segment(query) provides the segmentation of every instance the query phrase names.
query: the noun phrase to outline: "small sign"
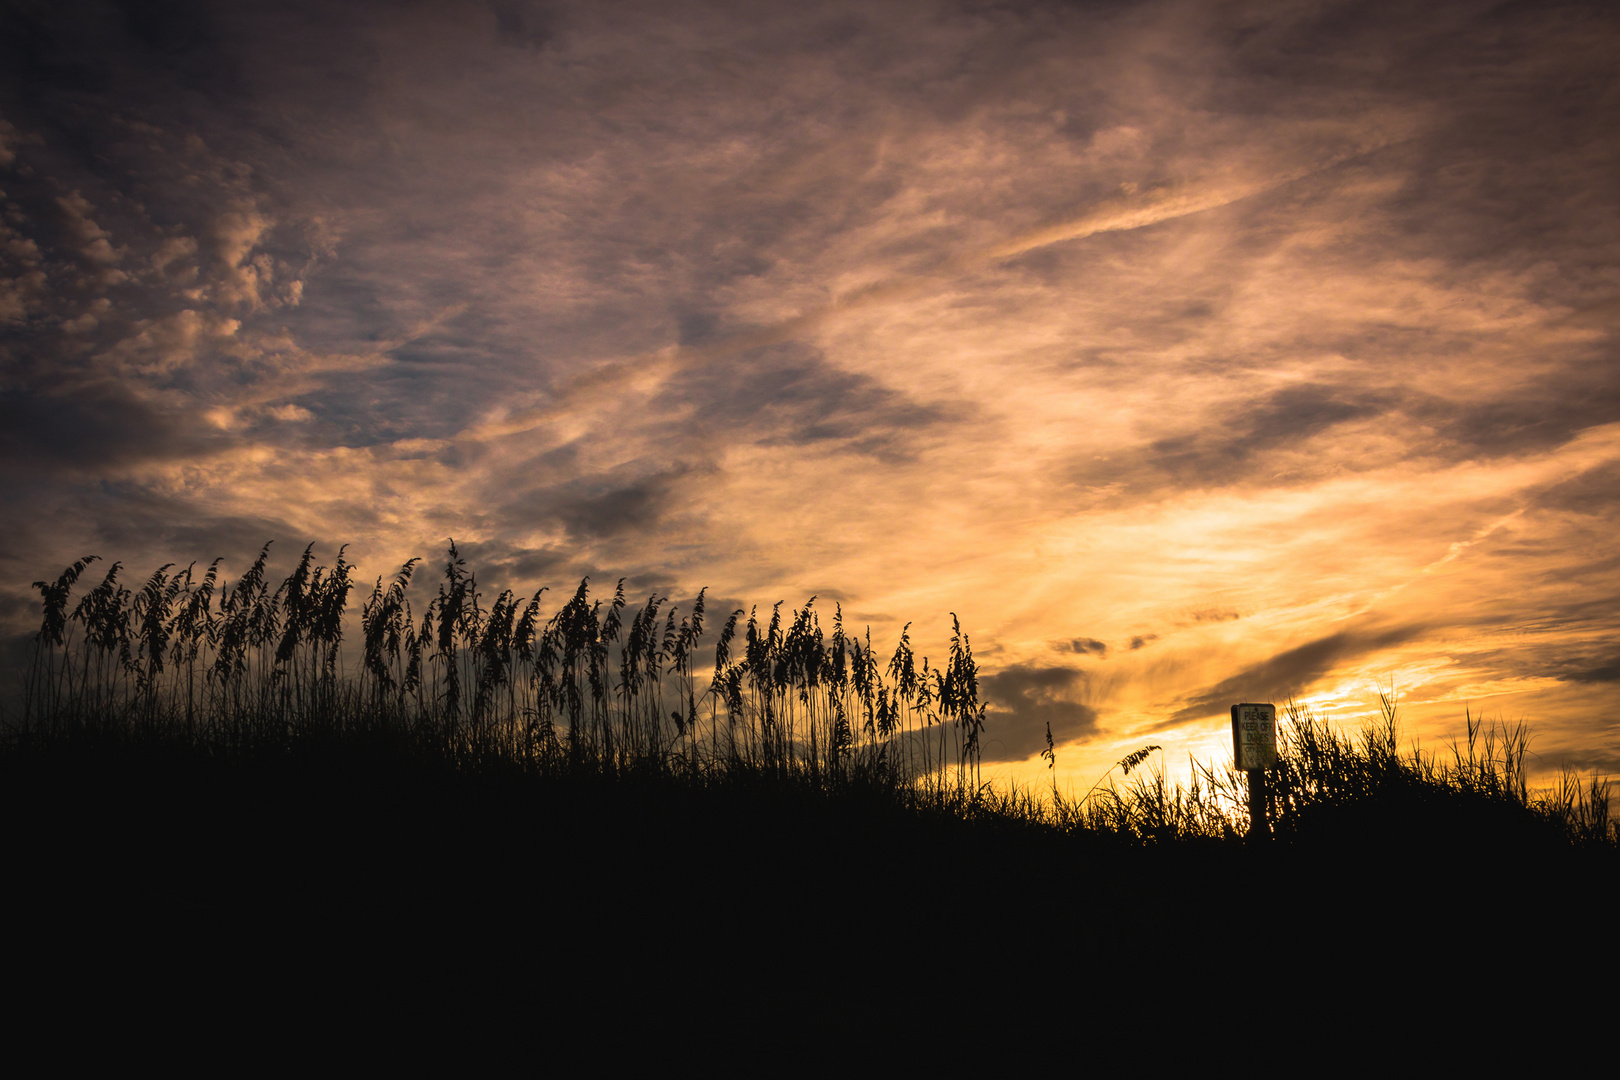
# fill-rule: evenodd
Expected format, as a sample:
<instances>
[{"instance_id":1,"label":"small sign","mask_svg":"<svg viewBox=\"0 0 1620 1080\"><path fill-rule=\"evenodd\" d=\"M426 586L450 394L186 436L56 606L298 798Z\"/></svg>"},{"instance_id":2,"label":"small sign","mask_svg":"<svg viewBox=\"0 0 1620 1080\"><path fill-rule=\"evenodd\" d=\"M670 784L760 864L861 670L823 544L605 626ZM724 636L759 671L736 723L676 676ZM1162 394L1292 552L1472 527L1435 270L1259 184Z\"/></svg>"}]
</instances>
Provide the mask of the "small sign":
<instances>
[{"instance_id":1,"label":"small sign","mask_svg":"<svg viewBox=\"0 0 1620 1080\"><path fill-rule=\"evenodd\" d=\"M1275 764L1277 757L1276 726L1276 710L1274 705L1262 703L1243 703L1231 706L1234 757L1237 769L1246 770L1264 769Z\"/></svg>"}]
</instances>

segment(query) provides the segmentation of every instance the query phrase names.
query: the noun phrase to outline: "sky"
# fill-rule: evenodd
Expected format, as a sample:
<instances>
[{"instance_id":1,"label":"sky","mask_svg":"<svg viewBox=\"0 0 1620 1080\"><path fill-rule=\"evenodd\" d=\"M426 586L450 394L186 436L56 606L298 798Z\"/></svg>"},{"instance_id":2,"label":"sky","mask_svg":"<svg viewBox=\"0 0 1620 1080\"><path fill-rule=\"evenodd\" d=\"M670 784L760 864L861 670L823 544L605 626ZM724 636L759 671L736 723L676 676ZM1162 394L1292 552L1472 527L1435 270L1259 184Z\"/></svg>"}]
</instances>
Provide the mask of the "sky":
<instances>
[{"instance_id":1,"label":"sky","mask_svg":"<svg viewBox=\"0 0 1620 1080\"><path fill-rule=\"evenodd\" d=\"M942 657L956 612L984 672L986 776L1043 784L1046 725L1058 743L1055 780L1083 789L1128 751L1152 742L1172 775L1230 754L1229 705L1295 699L1354 731L1393 687L1411 740L1442 755L1469 715L1532 724L1535 771L1620 769L1620 9L1609 3L1152 2L904 3L112 2L0 3L0 488L9 521L0 542L0 622L14 647L38 624L36 581L86 553L149 570L219 556L237 573L268 540L285 568L310 541L328 563L343 543L366 581L456 541L487 592L629 578L629 591L841 609L887 650L908 621L919 653Z\"/></svg>"}]
</instances>

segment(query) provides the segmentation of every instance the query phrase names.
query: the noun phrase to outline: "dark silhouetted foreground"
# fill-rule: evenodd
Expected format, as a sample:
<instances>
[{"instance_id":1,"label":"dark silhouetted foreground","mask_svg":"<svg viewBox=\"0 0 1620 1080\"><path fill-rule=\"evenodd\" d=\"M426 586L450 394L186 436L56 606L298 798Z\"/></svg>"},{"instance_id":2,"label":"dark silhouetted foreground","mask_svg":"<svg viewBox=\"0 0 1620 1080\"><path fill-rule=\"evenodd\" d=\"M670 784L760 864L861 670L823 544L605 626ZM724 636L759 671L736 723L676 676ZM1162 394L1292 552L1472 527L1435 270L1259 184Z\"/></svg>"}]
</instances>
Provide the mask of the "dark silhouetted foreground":
<instances>
[{"instance_id":1,"label":"dark silhouetted foreground","mask_svg":"<svg viewBox=\"0 0 1620 1080\"><path fill-rule=\"evenodd\" d=\"M1398 753L1393 702L1382 726L1352 738L1292 709L1271 783L1273 842L1248 845L1241 775L1201 766L1188 787L1142 770L1079 801L981 785L975 748L984 717L967 637L958 631L945 669L914 666L905 638L885 668L836 621L829 640L808 605L787 622L728 621L703 691L691 668L703 625L700 605L681 621L655 598L624 624L622 591L603 612L582 588L547 621L505 593L486 609L452 549L444 580L419 623L405 600L411 566L363 605L364 666L345 677L340 649L348 569L299 568L272 591L258 562L234 587L162 572L130 592L112 574L74 601L79 566L41 588L46 606L24 716L9 726L0 756L10 915L25 972L43 992L135 998L155 971L180 978L192 1006L266 997L292 979L310 1011L472 1007L485 1018L584 1001L627 1012L675 1001L749 1011L833 984L851 1007L923 977L1056 980L1073 996L1107 996L1087 972L1306 954L1348 964L1406 928L1466 943L1512 932L1515 954L1558 949L1572 918L1597 942L1613 940L1612 920L1587 914L1617 883L1616 831L1601 782L1537 796L1522 781L1524 734L1469 726L1468 742L1443 760Z\"/></svg>"}]
</instances>

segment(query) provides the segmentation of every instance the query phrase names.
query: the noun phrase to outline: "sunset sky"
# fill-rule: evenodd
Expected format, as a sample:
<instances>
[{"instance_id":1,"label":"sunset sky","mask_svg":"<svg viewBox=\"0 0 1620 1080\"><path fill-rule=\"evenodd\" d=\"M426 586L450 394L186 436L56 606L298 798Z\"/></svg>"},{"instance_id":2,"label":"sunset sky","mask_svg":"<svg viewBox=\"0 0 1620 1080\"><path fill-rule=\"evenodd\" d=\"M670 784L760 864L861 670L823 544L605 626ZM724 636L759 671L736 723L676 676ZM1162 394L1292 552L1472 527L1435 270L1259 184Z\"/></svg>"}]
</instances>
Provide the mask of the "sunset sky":
<instances>
[{"instance_id":1,"label":"sunset sky","mask_svg":"<svg viewBox=\"0 0 1620 1080\"><path fill-rule=\"evenodd\" d=\"M723 604L838 604L886 650L908 620L921 652L940 658L957 612L988 679L987 775L1044 781L1044 725L1058 738L1058 780L1083 789L1129 749L1156 742L1170 771L1229 754L1228 705L1298 697L1352 729L1392 684L1424 749L1442 750L1469 711L1534 725L1537 768L1620 769L1620 6L1603 2L527 3L523 1L200 3L23 2L0 5L0 454L7 521L0 549L0 617L11 640L38 625L33 581L88 553L133 571L221 556L234 574L270 539L284 569L310 540L328 563L344 542L366 581L457 540L487 592L616 580L685 603L703 585Z\"/></svg>"}]
</instances>

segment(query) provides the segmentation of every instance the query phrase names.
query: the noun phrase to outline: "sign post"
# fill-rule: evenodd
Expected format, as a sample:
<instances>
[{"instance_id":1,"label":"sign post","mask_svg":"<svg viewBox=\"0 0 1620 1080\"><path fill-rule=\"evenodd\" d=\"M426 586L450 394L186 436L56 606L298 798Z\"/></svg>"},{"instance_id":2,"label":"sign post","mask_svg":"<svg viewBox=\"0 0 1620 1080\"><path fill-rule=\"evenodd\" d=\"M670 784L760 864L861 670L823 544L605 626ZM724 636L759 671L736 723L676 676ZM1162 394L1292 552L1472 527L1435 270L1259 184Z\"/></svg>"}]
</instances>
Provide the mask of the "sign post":
<instances>
[{"instance_id":1,"label":"sign post","mask_svg":"<svg viewBox=\"0 0 1620 1080\"><path fill-rule=\"evenodd\" d=\"M1234 759L1236 766L1247 773L1250 817L1249 839L1265 838L1270 836L1267 808L1265 769L1275 764L1277 757L1275 705L1267 703L1242 703L1231 706Z\"/></svg>"}]
</instances>

